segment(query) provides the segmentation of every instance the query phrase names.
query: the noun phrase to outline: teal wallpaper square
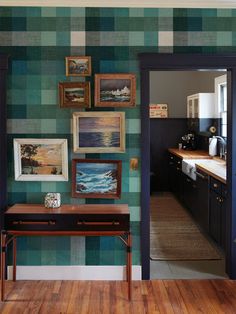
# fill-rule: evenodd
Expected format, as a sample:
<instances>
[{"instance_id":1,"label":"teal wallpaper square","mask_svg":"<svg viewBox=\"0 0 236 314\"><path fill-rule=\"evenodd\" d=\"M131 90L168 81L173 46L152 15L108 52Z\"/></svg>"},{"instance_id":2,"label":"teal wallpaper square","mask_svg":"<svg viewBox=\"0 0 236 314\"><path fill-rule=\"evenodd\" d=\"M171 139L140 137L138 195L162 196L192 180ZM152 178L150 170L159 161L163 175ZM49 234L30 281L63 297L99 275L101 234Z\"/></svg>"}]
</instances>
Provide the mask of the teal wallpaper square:
<instances>
[{"instance_id":1,"label":"teal wallpaper square","mask_svg":"<svg viewBox=\"0 0 236 314\"><path fill-rule=\"evenodd\" d=\"M129 158L140 157L140 82L138 54L142 52L187 53L224 53L236 52L236 10L220 9L204 9L112 8L0 7L0 41L1 53L10 55L7 88L8 141L8 205L16 203L42 203L47 192L61 192L62 202L75 204L82 203L128 203L131 211L131 228L133 236L133 264L140 264L140 191L140 168L135 172L129 169ZM133 73L137 75L136 108L110 108L106 110L124 111L126 115L126 152L122 154L97 154L77 155L72 152L71 118L73 109L60 109L58 103L58 82L84 80L84 78L73 78L65 76L65 57L72 55L87 55L92 57L92 76L85 79L91 83L91 110L97 110L94 106L94 73ZM71 174L68 182L14 182L13 141L14 137L43 138L67 138L69 150L69 175L71 171L71 159L77 157L121 159L123 164L122 196L120 200L72 199L71 194ZM23 265L84 265L119 265L125 263L125 251L123 245L118 239L93 237L77 239L73 237L65 238L56 237L29 240L25 238L18 239L18 264Z\"/></svg>"}]
</instances>

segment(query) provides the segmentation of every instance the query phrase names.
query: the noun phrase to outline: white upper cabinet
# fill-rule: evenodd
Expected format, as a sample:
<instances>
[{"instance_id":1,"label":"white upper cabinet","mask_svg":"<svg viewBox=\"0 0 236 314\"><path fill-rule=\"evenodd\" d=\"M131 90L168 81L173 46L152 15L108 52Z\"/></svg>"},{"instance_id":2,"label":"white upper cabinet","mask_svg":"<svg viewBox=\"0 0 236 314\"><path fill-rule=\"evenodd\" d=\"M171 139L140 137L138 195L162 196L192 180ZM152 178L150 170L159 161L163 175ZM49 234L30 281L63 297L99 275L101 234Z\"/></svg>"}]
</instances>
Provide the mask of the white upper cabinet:
<instances>
[{"instance_id":1,"label":"white upper cabinet","mask_svg":"<svg viewBox=\"0 0 236 314\"><path fill-rule=\"evenodd\" d=\"M198 94L191 95L187 97L187 118L214 118L215 116L214 95L214 93L196 93Z\"/></svg>"}]
</instances>

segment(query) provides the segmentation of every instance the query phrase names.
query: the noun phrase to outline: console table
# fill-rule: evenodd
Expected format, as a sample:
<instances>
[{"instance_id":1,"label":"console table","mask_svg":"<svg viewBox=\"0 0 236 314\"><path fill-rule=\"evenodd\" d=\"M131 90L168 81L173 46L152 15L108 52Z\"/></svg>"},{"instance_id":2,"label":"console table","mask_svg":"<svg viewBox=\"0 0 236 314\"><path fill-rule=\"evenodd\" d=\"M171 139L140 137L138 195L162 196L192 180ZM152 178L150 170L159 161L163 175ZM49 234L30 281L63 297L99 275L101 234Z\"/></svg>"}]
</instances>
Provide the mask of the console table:
<instances>
[{"instance_id":1,"label":"console table","mask_svg":"<svg viewBox=\"0 0 236 314\"><path fill-rule=\"evenodd\" d=\"M126 273L126 279L128 283L128 293L129 301L131 298L132 263L131 247L130 216L127 204L116 205L112 204L107 204L63 205L56 209L48 209L39 204L16 204L8 209L4 214L5 222L5 229L1 233L1 301L5 301L5 281L6 259L6 250L9 243L13 242L13 281L16 281L16 253L17 237L22 236L85 236L118 236L125 245L127 250Z\"/></svg>"}]
</instances>

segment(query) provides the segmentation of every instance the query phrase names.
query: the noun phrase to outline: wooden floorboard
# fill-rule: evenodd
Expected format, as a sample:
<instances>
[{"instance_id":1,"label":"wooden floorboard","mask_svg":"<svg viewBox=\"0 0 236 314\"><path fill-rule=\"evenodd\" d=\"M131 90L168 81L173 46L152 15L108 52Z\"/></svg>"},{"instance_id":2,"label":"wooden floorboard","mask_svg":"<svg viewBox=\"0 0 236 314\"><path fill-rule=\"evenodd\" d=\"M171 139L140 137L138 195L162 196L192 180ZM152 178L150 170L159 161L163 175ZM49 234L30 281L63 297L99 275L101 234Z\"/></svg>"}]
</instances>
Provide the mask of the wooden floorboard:
<instances>
[{"instance_id":1,"label":"wooden floorboard","mask_svg":"<svg viewBox=\"0 0 236 314\"><path fill-rule=\"evenodd\" d=\"M127 283L122 281L19 281L15 282L9 281L6 282L6 301L0 303L0 313L5 314L38 314L112 314L160 314L164 313L169 314L193 314L197 313L210 314L236 314L236 281L226 280L153 280L151 281L132 281L133 293L133 297L130 303L127 298Z\"/></svg>"}]
</instances>

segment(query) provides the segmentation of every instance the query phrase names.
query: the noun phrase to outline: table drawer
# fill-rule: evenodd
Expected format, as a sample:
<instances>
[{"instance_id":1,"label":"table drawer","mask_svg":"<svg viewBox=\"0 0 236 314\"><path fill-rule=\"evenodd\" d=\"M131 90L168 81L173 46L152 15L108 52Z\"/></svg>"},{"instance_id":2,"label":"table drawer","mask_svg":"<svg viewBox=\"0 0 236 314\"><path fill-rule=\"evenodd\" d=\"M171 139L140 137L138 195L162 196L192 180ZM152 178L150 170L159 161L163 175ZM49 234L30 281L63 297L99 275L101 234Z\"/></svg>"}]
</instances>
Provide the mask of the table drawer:
<instances>
[{"instance_id":1,"label":"table drawer","mask_svg":"<svg viewBox=\"0 0 236 314\"><path fill-rule=\"evenodd\" d=\"M40 214L5 214L5 230L46 231L93 231L97 230L102 231L111 231L118 230L129 231L129 214L97 215L96 214L92 215L83 214L79 215L55 214L46 215Z\"/></svg>"}]
</instances>

